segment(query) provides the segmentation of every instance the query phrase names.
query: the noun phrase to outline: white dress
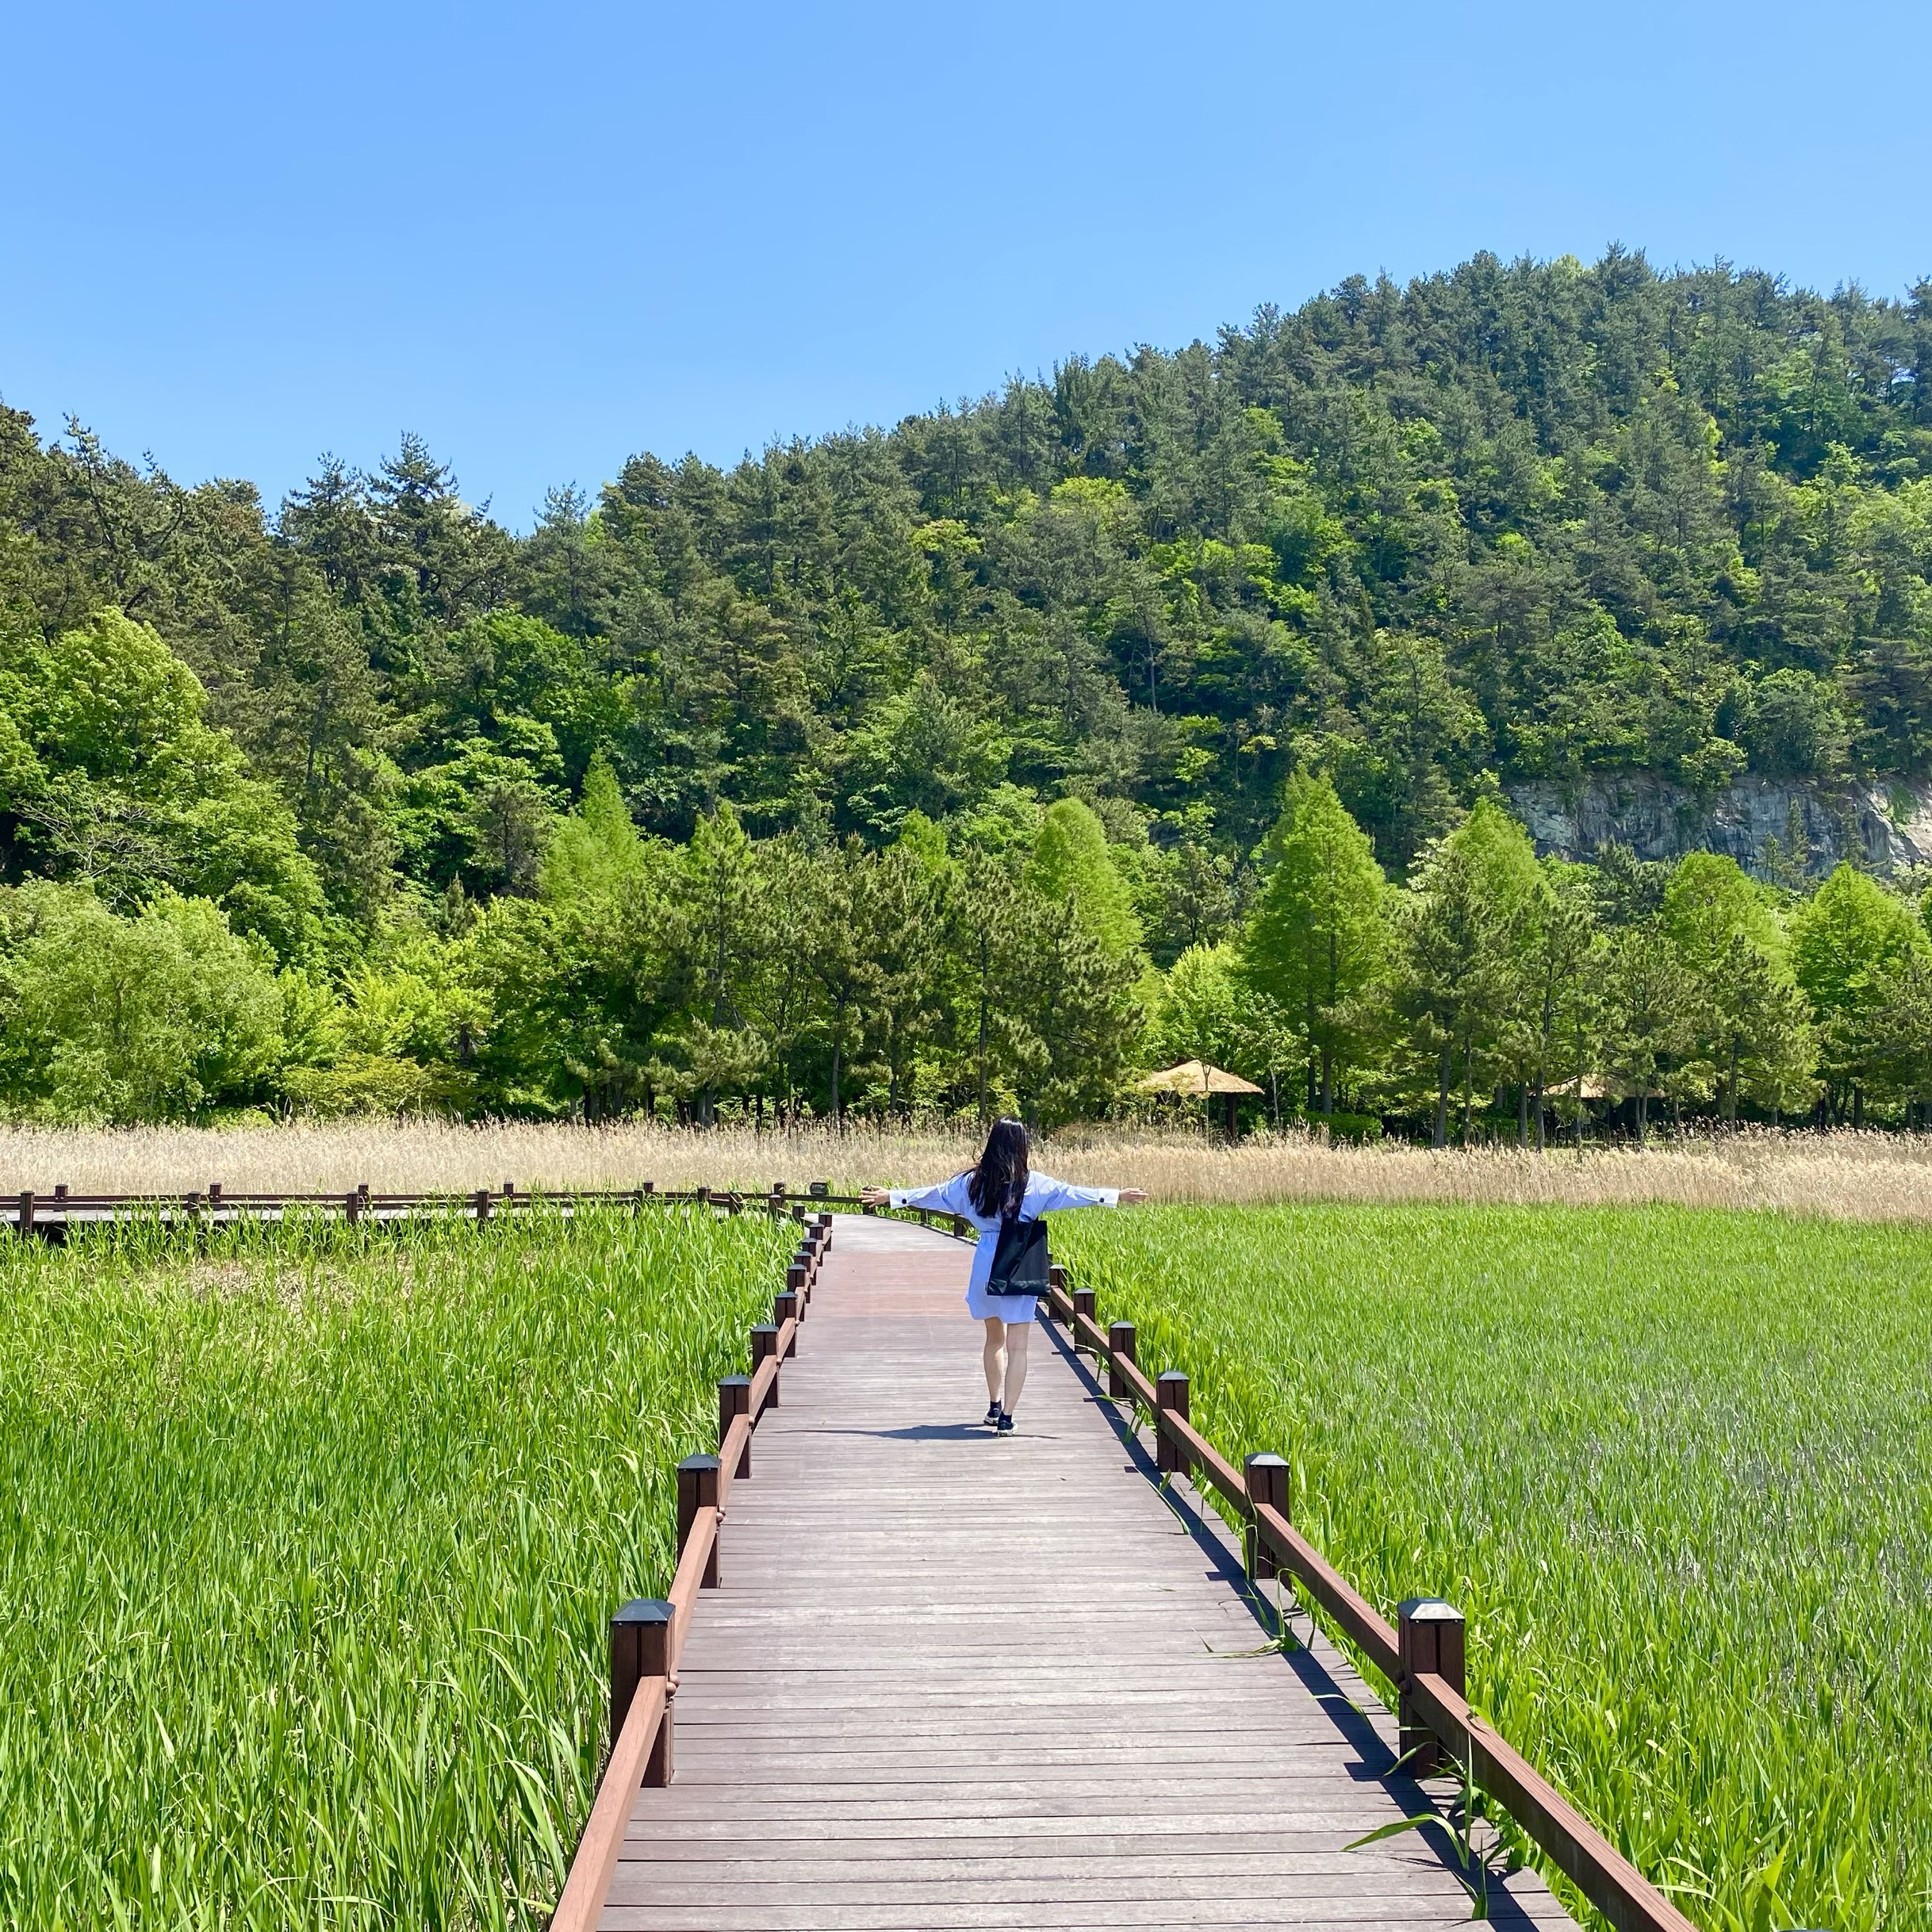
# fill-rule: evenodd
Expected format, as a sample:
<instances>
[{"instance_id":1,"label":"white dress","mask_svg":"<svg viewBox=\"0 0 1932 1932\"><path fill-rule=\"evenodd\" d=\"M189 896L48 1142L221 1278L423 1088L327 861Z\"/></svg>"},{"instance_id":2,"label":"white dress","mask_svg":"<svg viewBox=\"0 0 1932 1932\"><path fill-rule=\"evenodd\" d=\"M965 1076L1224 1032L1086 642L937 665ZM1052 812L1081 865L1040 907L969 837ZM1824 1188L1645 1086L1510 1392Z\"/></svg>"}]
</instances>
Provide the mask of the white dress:
<instances>
[{"instance_id":1,"label":"white dress","mask_svg":"<svg viewBox=\"0 0 1932 1932\"><path fill-rule=\"evenodd\" d=\"M969 1174L963 1173L941 1184L922 1189L894 1189L888 1196L892 1207L922 1208L963 1217L979 1231L966 1301L970 1316L980 1320L995 1316L1010 1323L1029 1322L1036 1317L1037 1301L1030 1296L989 1296L984 1287L992 1267L1000 1217L982 1215L973 1206L968 1190ZM1036 1172L1029 1175L1019 1218L1030 1220L1048 1212L1080 1207L1118 1206L1119 1189L1077 1187Z\"/></svg>"}]
</instances>

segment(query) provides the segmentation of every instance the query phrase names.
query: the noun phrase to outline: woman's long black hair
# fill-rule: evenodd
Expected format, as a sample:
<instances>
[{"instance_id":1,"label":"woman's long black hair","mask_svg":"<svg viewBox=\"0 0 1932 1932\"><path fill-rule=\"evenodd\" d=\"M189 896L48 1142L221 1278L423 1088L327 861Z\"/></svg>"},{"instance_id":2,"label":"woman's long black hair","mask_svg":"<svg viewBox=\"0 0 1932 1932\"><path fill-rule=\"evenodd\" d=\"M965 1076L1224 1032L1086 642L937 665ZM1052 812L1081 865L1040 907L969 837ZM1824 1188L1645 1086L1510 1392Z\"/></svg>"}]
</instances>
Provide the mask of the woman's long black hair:
<instances>
[{"instance_id":1,"label":"woman's long black hair","mask_svg":"<svg viewBox=\"0 0 1932 1932\"><path fill-rule=\"evenodd\" d=\"M968 1175L968 1194L977 1213L990 1218L1018 1211L1025 1194L1029 1173L1028 1134L1023 1123L1013 1118L1002 1118L993 1124L978 1162Z\"/></svg>"}]
</instances>

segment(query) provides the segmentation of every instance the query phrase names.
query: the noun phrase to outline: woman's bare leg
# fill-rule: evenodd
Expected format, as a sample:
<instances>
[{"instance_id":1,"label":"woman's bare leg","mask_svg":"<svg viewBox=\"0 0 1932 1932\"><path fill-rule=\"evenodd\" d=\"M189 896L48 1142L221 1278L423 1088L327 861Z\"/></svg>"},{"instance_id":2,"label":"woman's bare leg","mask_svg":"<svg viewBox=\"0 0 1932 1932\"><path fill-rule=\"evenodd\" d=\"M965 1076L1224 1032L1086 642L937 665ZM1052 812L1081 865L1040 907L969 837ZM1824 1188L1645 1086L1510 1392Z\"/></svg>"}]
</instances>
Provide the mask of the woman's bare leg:
<instances>
[{"instance_id":1,"label":"woman's bare leg","mask_svg":"<svg viewBox=\"0 0 1932 1932\"><path fill-rule=\"evenodd\" d=\"M990 1402L999 1404L1009 1364L1005 1337L1006 1324L998 1317L989 1317L984 1319L985 1337L982 1355Z\"/></svg>"},{"instance_id":2,"label":"woman's bare leg","mask_svg":"<svg viewBox=\"0 0 1932 1932\"><path fill-rule=\"evenodd\" d=\"M1006 1338L1003 1407L1009 1414L1014 1411L1025 1380L1028 1357L1028 1341L1033 1324L1029 1321L1006 1325Z\"/></svg>"}]
</instances>

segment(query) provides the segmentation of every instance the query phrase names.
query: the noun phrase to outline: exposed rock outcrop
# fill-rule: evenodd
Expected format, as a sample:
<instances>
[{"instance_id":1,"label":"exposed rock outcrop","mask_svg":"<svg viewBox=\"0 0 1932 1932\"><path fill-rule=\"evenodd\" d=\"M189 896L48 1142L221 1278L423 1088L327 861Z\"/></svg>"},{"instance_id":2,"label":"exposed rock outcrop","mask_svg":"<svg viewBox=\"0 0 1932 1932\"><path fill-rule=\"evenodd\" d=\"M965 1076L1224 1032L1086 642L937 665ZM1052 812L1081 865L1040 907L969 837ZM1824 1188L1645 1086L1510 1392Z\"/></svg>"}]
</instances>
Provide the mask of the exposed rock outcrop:
<instances>
[{"instance_id":1,"label":"exposed rock outcrop","mask_svg":"<svg viewBox=\"0 0 1932 1932\"><path fill-rule=\"evenodd\" d=\"M1508 795L1541 853L1585 860L1612 839L1624 844L1642 859L1669 861L1700 849L1725 853L1755 876L1820 876L1846 858L1881 876L1932 861L1932 781L1831 788L1803 780L1748 776L1715 793L1699 793L1646 774L1596 775L1574 788L1556 781L1531 781L1508 788Z\"/></svg>"}]
</instances>

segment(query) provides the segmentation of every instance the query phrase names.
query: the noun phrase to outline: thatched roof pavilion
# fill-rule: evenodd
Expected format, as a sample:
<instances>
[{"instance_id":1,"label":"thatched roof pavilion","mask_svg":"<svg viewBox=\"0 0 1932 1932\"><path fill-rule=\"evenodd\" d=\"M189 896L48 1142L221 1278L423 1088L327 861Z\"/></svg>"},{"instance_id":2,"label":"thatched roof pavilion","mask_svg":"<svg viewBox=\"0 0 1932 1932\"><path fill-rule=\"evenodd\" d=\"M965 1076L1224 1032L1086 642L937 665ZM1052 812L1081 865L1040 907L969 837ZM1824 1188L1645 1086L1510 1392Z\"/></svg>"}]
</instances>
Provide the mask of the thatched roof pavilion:
<instances>
[{"instance_id":1,"label":"thatched roof pavilion","mask_svg":"<svg viewBox=\"0 0 1932 1932\"><path fill-rule=\"evenodd\" d=\"M1264 1090L1237 1075L1199 1060L1191 1060L1146 1076L1137 1083L1138 1091L1156 1094L1167 1093L1205 1099L1218 1095L1225 1099L1226 1131L1232 1140L1238 1131L1236 1110L1240 1097L1260 1095Z\"/></svg>"},{"instance_id":2,"label":"thatched roof pavilion","mask_svg":"<svg viewBox=\"0 0 1932 1932\"><path fill-rule=\"evenodd\" d=\"M1139 1091L1154 1093L1166 1092L1203 1097L1211 1094L1259 1095L1263 1089L1232 1073L1199 1060L1190 1060L1165 1070L1147 1075L1136 1083Z\"/></svg>"}]
</instances>

